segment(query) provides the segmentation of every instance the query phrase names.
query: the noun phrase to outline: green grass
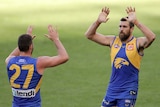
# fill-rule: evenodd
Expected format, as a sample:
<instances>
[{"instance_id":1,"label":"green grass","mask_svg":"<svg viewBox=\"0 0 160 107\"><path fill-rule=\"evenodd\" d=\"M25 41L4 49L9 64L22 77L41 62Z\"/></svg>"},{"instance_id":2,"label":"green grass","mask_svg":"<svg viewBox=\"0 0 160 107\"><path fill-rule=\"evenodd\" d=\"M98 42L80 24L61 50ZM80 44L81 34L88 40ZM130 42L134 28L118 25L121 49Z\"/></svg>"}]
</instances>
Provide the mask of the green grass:
<instances>
[{"instance_id":1,"label":"green grass","mask_svg":"<svg viewBox=\"0 0 160 107\"><path fill-rule=\"evenodd\" d=\"M57 106L62 107L100 107L101 102L106 90L108 83L111 69L110 65L109 48L104 47L90 41L85 38L84 33L93 21L95 21L102 7L106 6L110 8L111 11L109 15L110 19L106 24L102 24L98 30L100 32L104 34L118 34L118 29L119 19L124 16L126 16L125 9L128 6L132 6L136 7L137 15L138 19L143 23L153 30L157 37L155 41L152 46L145 50L145 54L141 64L139 93L136 105L136 107L159 107L160 103L160 96L159 75L160 77L159 68L160 70L159 61L159 50L160 44L159 42L160 38L159 21L160 13L159 15L160 6L159 8L160 1L156 0L137 0L131 1L123 0L81 0L77 1L73 0L1 0L0 7L0 13L1 27L0 33L1 37L0 42L1 49L0 54L0 98L0 107L11 107L12 96L6 72L4 61L8 54L16 47L17 39L20 34L24 33L29 25L33 25L34 29L33 33L37 36L34 42L35 49L33 55L35 57L42 55L56 55L55 47L53 47L53 44L46 38L43 35L47 33L47 25L52 24L57 27L59 32L60 38L69 53L70 59L67 63L53 68L46 69L46 71L44 74L43 81L41 89L42 103L43 107L53 107ZM137 29L135 29L134 35L142 36L142 33Z\"/></svg>"}]
</instances>

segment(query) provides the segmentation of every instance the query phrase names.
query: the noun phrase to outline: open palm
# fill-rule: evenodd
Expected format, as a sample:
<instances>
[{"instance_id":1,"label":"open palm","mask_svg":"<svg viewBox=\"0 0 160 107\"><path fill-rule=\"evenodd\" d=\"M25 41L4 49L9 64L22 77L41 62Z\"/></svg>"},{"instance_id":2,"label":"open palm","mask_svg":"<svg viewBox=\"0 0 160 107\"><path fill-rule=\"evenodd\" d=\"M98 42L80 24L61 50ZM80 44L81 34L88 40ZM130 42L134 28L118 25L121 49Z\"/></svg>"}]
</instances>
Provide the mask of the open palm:
<instances>
[{"instance_id":1,"label":"open palm","mask_svg":"<svg viewBox=\"0 0 160 107\"><path fill-rule=\"evenodd\" d=\"M135 8L129 7L127 7L126 11L128 15L128 20L133 23L137 20L136 17Z\"/></svg>"}]
</instances>

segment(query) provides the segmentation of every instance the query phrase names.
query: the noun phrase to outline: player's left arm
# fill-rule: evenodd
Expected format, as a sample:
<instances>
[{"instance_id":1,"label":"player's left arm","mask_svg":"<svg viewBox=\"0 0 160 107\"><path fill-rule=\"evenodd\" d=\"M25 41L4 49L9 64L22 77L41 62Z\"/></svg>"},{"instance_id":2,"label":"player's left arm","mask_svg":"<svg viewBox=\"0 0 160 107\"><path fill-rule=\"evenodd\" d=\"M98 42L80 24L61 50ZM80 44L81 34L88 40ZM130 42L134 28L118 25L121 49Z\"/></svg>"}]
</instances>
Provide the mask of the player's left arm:
<instances>
[{"instance_id":1,"label":"player's left arm","mask_svg":"<svg viewBox=\"0 0 160 107\"><path fill-rule=\"evenodd\" d=\"M144 35L144 37L139 37L137 43L138 43L138 47L141 48L145 49L146 48L150 46L155 39L156 36L155 35L149 28L140 22L138 20L136 17L135 8L129 7L126 9L126 11L128 15L128 20L135 24L140 30Z\"/></svg>"},{"instance_id":2,"label":"player's left arm","mask_svg":"<svg viewBox=\"0 0 160 107\"><path fill-rule=\"evenodd\" d=\"M9 55L6 59L5 62L7 64L9 60L13 57L18 56L20 55L20 51L18 47L16 47ZM32 35L33 27L31 26L29 26L26 33L32 36L32 40L33 39L35 38L36 37Z\"/></svg>"},{"instance_id":3,"label":"player's left arm","mask_svg":"<svg viewBox=\"0 0 160 107\"><path fill-rule=\"evenodd\" d=\"M9 60L14 57L17 56L19 56L20 52L17 46L9 55L5 60L5 63L8 64Z\"/></svg>"}]
</instances>

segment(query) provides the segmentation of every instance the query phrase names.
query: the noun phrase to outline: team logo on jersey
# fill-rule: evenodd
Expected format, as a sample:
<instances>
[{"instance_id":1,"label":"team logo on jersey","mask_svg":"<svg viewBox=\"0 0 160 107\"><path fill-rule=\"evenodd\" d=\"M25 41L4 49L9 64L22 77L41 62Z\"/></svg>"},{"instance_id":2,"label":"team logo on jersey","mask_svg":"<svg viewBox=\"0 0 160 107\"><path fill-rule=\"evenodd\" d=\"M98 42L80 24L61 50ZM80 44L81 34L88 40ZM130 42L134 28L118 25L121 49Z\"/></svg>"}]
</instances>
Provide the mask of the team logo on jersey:
<instances>
[{"instance_id":1,"label":"team logo on jersey","mask_svg":"<svg viewBox=\"0 0 160 107\"><path fill-rule=\"evenodd\" d=\"M27 63L25 59L19 59L18 62L15 63L19 64L26 64Z\"/></svg>"},{"instance_id":2,"label":"team logo on jersey","mask_svg":"<svg viewBox=\"0 0 160 107\"><path fill-rule=\"evenodd\" d=\"M121 67L125 65L128 66L129 64L130 63L126 60L122 58L118 58L120 57L116 58L114 62L114 67L115 65L116 69L120 69Z\"/></svg>"},{"instance_id":3,"label":"team logo on jersey","mask_svg":"<svg viewBox=\"0 0 160 107\"><path fill-rule=\"evenodd\" d=\"M134 48L134 44L128 44L127 46L127 50L130 51L132 51Z\"/></svg>"}]
</instances>

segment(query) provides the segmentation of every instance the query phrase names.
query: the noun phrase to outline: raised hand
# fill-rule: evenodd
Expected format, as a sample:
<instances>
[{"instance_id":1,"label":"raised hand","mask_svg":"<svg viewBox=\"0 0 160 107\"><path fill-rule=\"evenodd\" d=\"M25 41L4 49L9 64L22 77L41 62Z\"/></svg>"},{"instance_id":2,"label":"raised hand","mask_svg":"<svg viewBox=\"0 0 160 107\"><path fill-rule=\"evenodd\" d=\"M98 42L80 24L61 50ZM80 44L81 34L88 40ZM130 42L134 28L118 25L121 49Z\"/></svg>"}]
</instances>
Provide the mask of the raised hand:
<instances>
[{"instance_id":1,"label":"raised hand","mask_svg":"<svg viewBox=\"0 0 160 107\"><path fill-rule=\"evenodd\" d=\"M27 34L28 34L33 37L31 38L34 39L35 37L37 37L32 34L33 28L32 26L29 26L27 30Z\"/></svg>"},{"instance_id":2,"label":"raised hand","mask_svg":"<svg viewBox=\"0 0 160 107\"><path fill-rule=\"evenodd\" d=\"M103 8L102 9L101 14L100 12L98 19L96 20L100 23L104 23L108 21L110 19L106 17L108 16L110 12L109 8L105 7Z\"/></svg>"},{"instance_id":3,"label":"raised hand","mask_svg":"<svg viewBox=\"0 0 160 107\"><path fill-rule=\"evenodd\" d=\"M50 34L45 34L46 37L53 41L54 40L59 39L59 37L58 33L56 29L51 26L53 25L49 25L48 28L48 33Z\"/></svg>"},{"instance_id":4,"label":"raised hand","mask_svg":"<svg viewBox=\"0 0 160 107\"><path fill-rule=\"evenodd\" d=\"M137 20L135 10L135 8L131 7L127 7L126 11L128 15L128 21L133 22L131 23L135 23Z\"/></svg>"}]
</instances>

